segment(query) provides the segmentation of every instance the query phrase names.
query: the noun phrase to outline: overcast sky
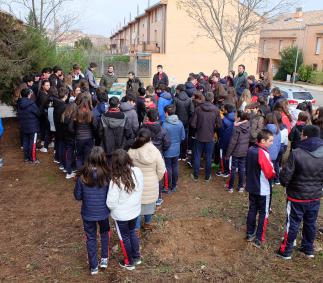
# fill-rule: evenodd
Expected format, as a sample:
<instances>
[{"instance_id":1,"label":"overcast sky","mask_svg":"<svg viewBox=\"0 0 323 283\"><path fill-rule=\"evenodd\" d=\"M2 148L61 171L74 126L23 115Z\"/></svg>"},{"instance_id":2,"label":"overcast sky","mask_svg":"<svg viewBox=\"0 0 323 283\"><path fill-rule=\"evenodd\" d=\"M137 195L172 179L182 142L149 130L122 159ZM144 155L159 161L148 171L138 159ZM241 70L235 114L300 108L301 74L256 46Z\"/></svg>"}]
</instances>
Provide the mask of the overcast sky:
<instances>
[{"instance_id":1,"label":"overcast sky","mask_svg":"<svg viewBox=\"0 0 323 283\"><path fill-rule=\"evenodd\" d=\"M139 5L139 12L142 13L147 7L150 1L150 5L155 4L158 0L84 0L71 0L66 3L65 2L63 11L70 11L75 14L79 15L79 22L75 27L75 29L79 29L86 33L93 34L98 34L106 36L110 36L111 32L115 30L116 26L124 22L124 17L128 23L131 14L133 19L137 14L137 5ZM299 0L299 6L302 6L304 10L323 10L323 0ZM24 20L26 16L26 9L16 4L12 4L12 9L17 17ZM2 9L8 10L7 6L1 5ZM177 0L168 0L172 2ZM9 0L8 2L14 2Z\"/></svg>"}]
</instances>

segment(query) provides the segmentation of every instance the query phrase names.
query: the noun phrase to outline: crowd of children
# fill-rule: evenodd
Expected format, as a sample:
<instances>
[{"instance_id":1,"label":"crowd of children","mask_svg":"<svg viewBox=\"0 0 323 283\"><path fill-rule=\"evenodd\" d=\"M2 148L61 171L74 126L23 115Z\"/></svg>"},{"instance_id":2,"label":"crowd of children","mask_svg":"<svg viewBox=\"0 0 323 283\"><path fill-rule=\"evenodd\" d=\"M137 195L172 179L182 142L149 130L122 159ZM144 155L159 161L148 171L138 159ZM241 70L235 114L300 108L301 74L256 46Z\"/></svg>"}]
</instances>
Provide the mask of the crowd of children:
<instances>
[{"instance_id":1,"label":"crowd of children","mask_svg":"<svg viewBox=\"0 0 323 283\"><path fill-rule=\"evenodd\" d=\"M316 124L323 138L323 107L314 112L309 102L300 103L295 110L288 107L288 102L278 88L271 89L270 81L262 76L257 82L254 76L248 76L244 66L240 65L236 77L234 70L222 78L215 69L209 77L202 73L189 75L186 84L180 84L171 90L167 76L160 64L153 80L153 85L146 88L133 72L129 72L126 95L120 100L116 97L109 97L108 91L117 78L111 65L98 85L94 78L95 63L91 63L83 77L78 64L73 66L73 71L65 77L61 67L43 68L41 76L25 76L17 105L25 163L37 164L36 149L41 144L40 151L45 154L54 141L54 161L66 175L66 179L77 178L74 194L77 200L82 200L82 215L87 241L88 258L92 274L96 274L99 267L107 268L109 255L108 250L110 235L109 217L113 218L119 236L124 258L119 265L132 271L141 261L139 243L141 221L145 230L153 229L152 220L157 206L163 204L162 193L176 193L179 174L179 160L186 161L188 166L193 167L191 177L194 182L198 182L203 167L205 183L212 180L212 166L218 168L215 175L219 178L228 178L226 188L229 193L235 192L235 176L238 171L238 192L243 193L246 189L249 194L249 210L247 220L247 239L259 248L265 240L266 228L271 204L272 186L279 185L284 153L288 152L288 141L291 141L291 151L301 147L305 129L309 124ZM97 261L97 222L100 228L101 242L101 262ZM283 169L281 178L286 186L289 182ZM307 137L317 137L310 130ZM280 254L285 258L289 257L281 249ZM309 248L305 252L311 255L313 251ZM311 238L306 245L314 244ZM320 197L316 193L315 200Z\"/></svg>"}]
</instances>

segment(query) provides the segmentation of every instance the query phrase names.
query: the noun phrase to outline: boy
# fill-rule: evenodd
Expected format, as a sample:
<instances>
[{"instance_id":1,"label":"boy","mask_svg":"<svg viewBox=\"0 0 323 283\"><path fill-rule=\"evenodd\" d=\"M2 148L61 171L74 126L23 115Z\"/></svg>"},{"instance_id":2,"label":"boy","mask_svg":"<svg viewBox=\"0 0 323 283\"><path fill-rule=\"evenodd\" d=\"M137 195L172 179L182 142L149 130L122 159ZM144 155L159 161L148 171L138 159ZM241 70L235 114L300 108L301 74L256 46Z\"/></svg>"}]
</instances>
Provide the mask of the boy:
<instances>
[{"instance_id":1,"label":"boy","mask_svg":"<svg viewBox=\"0 0 323 283\"><path fill-rule=\"evenodd\" d=\"M130 93L125 96L125 102L122 102L120 105L120 110L125 114L133 132L135 134L138 132L139 128L138 116L137 114L136 107L136 103L137 99L135 95Z\"/></svg>"},{"instance_id":2,"label":"boy","mask_svg":"<svg viewBox=\"0 0 323 283\"><path fill-rule=\"evenodd\" d=\"M158 102L158 109L160 120L163 123L165 120L165 107L173 103L172 95L166 90L166 86L161 84L156 91L157 91L159 97Z\"/></svg>"},{"instance_id":3,"label":"boy","mask_svg":"<svg viewBox=\"0 0 323 283\"><path fill-rule=\"evenodd\" d=\"M253 245L259 248L265 240L266 228L268 221L270 206L271 193L272 189L270 180L274 178L275 174L274 168L270 158L268 149L273 143L273 134L268 130L265 129L260 131L257 137L257 143L249 149L247 154L246 179L246 189L249 193L249 209L247 219L247 233L246 240L253 243ZM257 230L256 227L256 218L258 213L259 213Z\"/></svg>"},{"instance_id":4,"label":"boy","mask_svg":"<svg viewBox=\"0 0 323 283\"><path fill-rule=\"evenodd\" d=\"M225 158L227 161L232 155L232 160L231 171L228 189L228 193L233 193L233 189L236 171L238 167L239 179L238 190L240 193L244 192L245 179L246 159L247 154L249 146L250 126L249 118L249 114L242 112L238 112L238 116L237 121L234 126L232 136Z\"/></svg>"},{"instance_id":5,"label":"boy","mask_svg":"<svg viewBox=\"0 0 323 283\"><path fill-rule=\"evenodd\" d=\"M139 94L137 98L136 105L138 120L140 126L143 123L145 115L146 115L145 101L146 89L144 88L139 88L138 90L138 94Z\"/></svg>"},{"instance_id":6,"label":"boy","mask_svg":"<svg viewBox=\"0 0 323 283\"><path fill-rule=\"evenodd\" d=\"M291 142L291 150L297 148L301 142L301 134L304 128L310 119L309 115L307 112L303 111L299 113L298 118L298 119L295 126L294 126L289 134L288 138Z\"/></svg>"},{"instance_id":7,"label":"boy","mask_svg":"<svg viewBox=\"0 0 323 283\"><path fill-rule=\"evenodd\" d=\"M179 119L177 115L175 115L175 105L169 105L165 107L165 113L166 119L163 124L163 128L166 129L168 136L170 139L170 147L164 152L165 162L169 179L171 182L170 189L171 187L171 192L176 192L176 187L178 176L178 160L180 153L180 147L181 143L185 138L185 132L184 127L182 123Z\"/></svg>"},{"instance_id":8,"label":"boy","mask_svg":"<svg viewBox=\"0 0 323 283\"><path fill-rule=\"evenodd\" d=\"M146 95L145 99L145 103L146 111L148 111L150 109L155 109L157 108L155 103L154 103L151 95Z\"/></svg>"},{"instance_id":9,"label":"boy","mask_svg":"<svg viewBox=\"0 0 323 283\"><path fill-rule=\"evenodd\" d=\"M219 137L220 156L222 160L223 164L221 169L222 170L216 173L217 176L226 178L229 177L229 160L225 160L224 157L225 157L227 152L228 146L230 142L234 125L235 117L235 106L234 106L230 104L225 104L223 108L224 110L224 116L222 120L222 127L221 127L219 132L220 138Z\"/></svg>"},{"instance_id":10,"label":"boy","mask_svg":"<svg viewBox=\"0 0 323 283\"><path fill-rule=\"evenodd\" d=\"M36 149L37 133L40 129L39 125L39 121L40 113L38 108L35 103L30 99L33 95L32 90L27 88L21 91L21 98L18 102L18 116L20 123L21 132L23 136L23 138L24 162L29 163L37 164L40 162L36 158Z\"/></svg>"}]
</instances>

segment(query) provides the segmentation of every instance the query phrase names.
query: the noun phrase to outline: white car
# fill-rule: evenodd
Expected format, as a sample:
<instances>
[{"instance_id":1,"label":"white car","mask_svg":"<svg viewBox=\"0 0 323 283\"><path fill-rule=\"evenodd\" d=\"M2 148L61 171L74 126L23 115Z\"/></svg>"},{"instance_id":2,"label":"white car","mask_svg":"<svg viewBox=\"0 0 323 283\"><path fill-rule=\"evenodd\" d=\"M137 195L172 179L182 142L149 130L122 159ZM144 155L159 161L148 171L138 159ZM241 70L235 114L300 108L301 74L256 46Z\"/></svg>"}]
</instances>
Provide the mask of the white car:
<instances>
[{"instance_id":1,"label":"white car","mask_svg":"<svg viewBox=\"0 0 323 283\"><path fill-rule=\"evenodd\" d=\"M286 98L287 99L290 107L295 107L300 103L307 101L310 101L314 107L316 103L316 102L311 93L307 90L303 88L286 86L279 86L279 88L285 99Z\"/></svg>"}]
</instances>

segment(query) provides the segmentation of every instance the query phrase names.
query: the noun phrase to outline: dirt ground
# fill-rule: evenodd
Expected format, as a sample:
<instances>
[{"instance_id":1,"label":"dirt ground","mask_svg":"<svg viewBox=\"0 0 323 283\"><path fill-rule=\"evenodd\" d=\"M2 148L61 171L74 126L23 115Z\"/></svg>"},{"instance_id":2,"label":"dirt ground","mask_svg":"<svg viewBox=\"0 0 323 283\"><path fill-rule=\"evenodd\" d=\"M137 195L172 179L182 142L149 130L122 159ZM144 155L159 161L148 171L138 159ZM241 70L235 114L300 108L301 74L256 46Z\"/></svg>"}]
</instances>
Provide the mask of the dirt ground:
<instances>
[{"instance_id":1,"label":"dirt ground","mask_svg":"<svg viewBox=\"0 0 323 283\"><path fill-rule=\"evenodd\" d=\"M53 161L52 154L38 154L41 165L27 165L22 162L22 151L16 146L6 146L3 150L5 165L0 171L0 217L1 221L0 240L0 282L263 282L323 282L323 236L319 234L316 243L316 258L312 260L305 259L295 250L292 261L286 262L274 256L283 233L285 200L283 188L276 187L273 194L273 212L270 216L266 244L260 251L244 241L246 214L248 206L248 197L246 193L227 194L224 190L224 179L215 176L207 186L202 180L194 184L189 177L190 171L182 163L177 193L165 197L165 201L155 217L156 229L143 235L142 240L142 252L144 264L132 272L121 270L117 264L121 254L116 234L114 229L111 247L111 255L108 270L95 277L90 277L88 268L85 241L80 214L80 205L73 197L74 182L66 180ZM318 222L323 226L322 210Z\"/></svg>"}]
</instances>

